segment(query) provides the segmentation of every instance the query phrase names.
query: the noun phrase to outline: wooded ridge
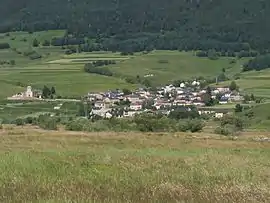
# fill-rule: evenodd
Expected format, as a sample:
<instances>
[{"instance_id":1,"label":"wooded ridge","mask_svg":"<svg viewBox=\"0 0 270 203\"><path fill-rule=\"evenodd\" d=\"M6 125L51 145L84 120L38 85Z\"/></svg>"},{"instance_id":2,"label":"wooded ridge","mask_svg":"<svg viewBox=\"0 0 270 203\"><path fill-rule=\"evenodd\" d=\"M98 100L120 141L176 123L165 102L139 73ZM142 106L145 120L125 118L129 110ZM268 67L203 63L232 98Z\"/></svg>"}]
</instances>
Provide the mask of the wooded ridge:
<instances>
[{"instance_id":1,"label":"wooded ridge","mask_svg":"<svg viewBox=\"0 0 270 203\"><path fill-rule=\"evenodd\" d=\"M267 20L270 19L270 1L264 0L225 0L138 0L49 0L45 1L27 0L1 0L1 5L6 5L0 7L0 31L3 32L24 30L31 31L36 31L54 29L68 29L68 32L78 37L85 36L96 39L96 42L106 49L131 51L146 50L155 48L160 49L174 49L185 50L198 49L207 50L212 49L230 51L236 51L254 49L261 51L267 50L270 44L269 34L270 32L270 25Z\"/></svg>"}]
</instances>

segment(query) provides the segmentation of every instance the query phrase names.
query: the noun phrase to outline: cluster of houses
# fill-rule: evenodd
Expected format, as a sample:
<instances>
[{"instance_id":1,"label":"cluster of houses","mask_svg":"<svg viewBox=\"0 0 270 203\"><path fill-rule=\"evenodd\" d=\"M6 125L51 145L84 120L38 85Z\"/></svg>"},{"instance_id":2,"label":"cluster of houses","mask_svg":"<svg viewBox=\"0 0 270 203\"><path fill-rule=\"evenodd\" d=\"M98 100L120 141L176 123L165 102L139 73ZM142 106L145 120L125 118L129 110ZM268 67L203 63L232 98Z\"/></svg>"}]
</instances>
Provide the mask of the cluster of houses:
<instances>
[{"instance_id":1,"label":"cluster of houses","mask_svg":"<svg viewBox=\"0 0 270 203\"><path fill-rule=\"evenodd\" d=\"M146 111L157 112L168 115L176 106L183 106L188 108L191 106L197 107L199 114L212 114L216 117L222 117L226 112L218 108L214 110L213 108L207 108L204 99L204 95L210 91L205 88L201 88L200 82L196 81L191 82L183 82L178 86L168 85L150 90L151 89L138 89L132 92L119 90L96 93L89 93L83 97L84 99L93 104L91 115L97 115L106 118L110 118L113 116L117 115L117 117L132 117L136 114L142 113ZM245 99L236 91L232 91L227 87L211 88L211 98L216 100L221 105L229 103L239 103ZM41 99L42 91L33 90L31 86L27 86L26 91L17 94L7 99L17 100L26 100Z\"/></svg>"},{"instance_id":2,"label":"cluster of houses","mask_svg":"<svg viewBox=\"0 0 270 203\"><path fill-rule=\"evenodd\" d=\"M177 106L183 106L187 107L192 106L196 106L200 114L212 114L216 117L222 117L225 112L220 109L212 110L207 109L203 100L203 95L207 93L207 89L200 88L200 83L196 81L191 82L193 83L182 83L177 87L173 85L168 85L161 87L157 88L154 90L138 89L130 94L124 94L124 92L120 90L111 91L98 93L89 93L84 97L93 103L93 109L91 113L93 115L97 115L105 118L109 118L113 116L113 112L119 109L119 104L125 104L125 105L118 117L131 117L135 115L149 110L165 114L169 114L170 111ZM217 100L220 105L223 105L228 103L239 102L243 101L243 96L240 95L239 92L234 92L229 89L229 87L220 87L216 88L211 88L211 98Z\"/></svg>"}]
</instances>

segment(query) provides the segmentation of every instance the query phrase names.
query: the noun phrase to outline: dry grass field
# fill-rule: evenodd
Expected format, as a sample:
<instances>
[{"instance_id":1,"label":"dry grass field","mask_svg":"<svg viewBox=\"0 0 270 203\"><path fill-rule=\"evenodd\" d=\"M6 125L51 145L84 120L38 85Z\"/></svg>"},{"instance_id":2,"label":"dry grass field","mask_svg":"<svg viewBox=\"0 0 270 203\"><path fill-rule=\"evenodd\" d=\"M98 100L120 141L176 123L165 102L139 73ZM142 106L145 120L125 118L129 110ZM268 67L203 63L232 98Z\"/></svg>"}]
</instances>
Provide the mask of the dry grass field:
<instances>
[{"instance_id":1,"label":"dry grass field","mask_svg":"<svg viewBox=\"0 0 270 203\"><path fill-rule=\"evenodd\" d=\"M209 134L189 134L185 133L175 134L105 133L83 133L60 131L45 131L31 127L22 127L4 126L0 131L1 140L0 149L0 202L231 202L270 202L270 165L269 161L270 149L270 142L256 142L251 140L255 133L243 134L239 139L234 140ZM259 134L256 136L270 136L263 134Z\"/></svg>"}]
</instances>

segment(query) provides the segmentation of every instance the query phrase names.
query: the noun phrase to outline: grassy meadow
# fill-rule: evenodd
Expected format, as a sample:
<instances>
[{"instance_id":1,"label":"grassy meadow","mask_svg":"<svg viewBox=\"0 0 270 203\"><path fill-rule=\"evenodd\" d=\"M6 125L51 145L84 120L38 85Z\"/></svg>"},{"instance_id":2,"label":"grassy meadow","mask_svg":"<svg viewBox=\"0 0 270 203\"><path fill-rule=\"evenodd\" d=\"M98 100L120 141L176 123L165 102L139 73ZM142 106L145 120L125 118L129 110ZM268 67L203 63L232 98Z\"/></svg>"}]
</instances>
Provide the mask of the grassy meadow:
<instances>
[{"instance_id":1,"label":"grassy meadow","mask_svg":"<svg viewBox=\"0 0 270 203\"><path fill-rule=\"evenodd\" d=\"M68 102L54 101L46 102L42 101L22 102L18 101L12 102L4 100L0 102L0 124L2 123L14 121L17 118L38 115L41 113L49 113L53 114L60 113L63 115L69 115L67 116L75 115L78 111L78 103L76 102ZM60 109L54 109L54 107L60 107Z\"/></svg>"},{"instance_id":2,"label":"grassy meadow","mask_svg":"<svg viewBox=\"0 0 270 203\"><path fill-rule=\"evenodd\" d=\"M69 56L69 58L64 54L64 50L60 47L31 47L32 43L35 38L42 42L45 40L50 40L54 37L60 37L64 35L64 31L44 31L31 34L24 32L17 32L6 34L0 34L0 43L5 42L10 43L11 47L10 49L0 50L0 60L15 60L16 65L12 66L4 65L0 67L0 85L9 91L0 91L0 100L24 90L21 86L21 84L25 87L30 84L35 88L41 88L45 85L51 86L55 86L58 95L65 96L80 96L89 92L90 91L105 91L110 89L123 88L134 88L135 86L127 83L123 80L118 78L101 76L93 74L85 73L83 69L85 63L89 62L88 58L92 58L94 60L108 60L112 57L116 59L115 55L122 60L119 53L114 55L111 53L104 52L93 54L94 57L87 55L85 59L84 54L76 56ZM42 55L42 59L30 60L29 57L23 55L24 51L34 50ZM21 51L21 55L17 53Z\"/></svg>"},{"instance_id":3,"label":"grassy meadow","mask_svg":"<svg viewBox=\"0 0 270 203\"><path fill-rule=\"evenodd\" d=\"M142 76L146 75L153 74L153 77L149 79L155 82L160 83L167 83L174 80L181 79L189 79L199 77L201 76L206 77L214 77L218 76L221 72L223 68L229 72L229 76L239 72L241 64L245 61L241 60L237 61L237 63L233 64L230 63L232 59L230 58L221 58L217 60L211 60L207 58L200 58L195 56L195 52L164 51L154 51L148 54L139 54L129 60L126 60L119 64L111 65L111 69L115 72L124 73L127 75L138 75Z\"/></svg>"},{"instance_id":4,"label":"grassy meadow","mask_svg":"<svg viewBox=\"0 0 270 203\"><path fill-rule=\"evenodd\" d=\"M240 79L236 80L237 85L239 86L241 90L249 94L253 94L252 93L256 96L269 99L270 97L270 70L266 69L265 70L259 71L254 71L244 72L240 74ZM217 85L221 86L225 86L230 84L230 81L226 81L219 84Z\"/></svg>"},{"instance_id":5,"label":"grassy meadow","mask_svg":"<svg viewBox=\"0 0 270 203\"><path fill-rule=\"evenodd\" d=\"M166 51L154 51L147 54L141 53L137 53L132 56L123 56L119 53L103 52L82 53L67 55L64 54L65 50L60 47L44 47L40 45L39 47L32 47L33 40L36 39L41 43L54 37L60 37L64 35L65 31L59 30L57 31L43 31L30 34L26 32L13 32L4 34L0 34L0 43L7 42L11 45L11 49L0 50L0 56L1 60L15 60L15 66L4 65L0 66L0 85L6 88L9 91L1 91L0 95L0 99L5 98L23 89L17 84L23 84L23 86L31 85L36 88L40 88L46 85L55 86L59 95L64 96L80 96L90 91L104 91L117 88L134 88L138 86L126 83L123 79L116 77L107 77L99 75L86 73L83 70L84 64L98 60L115 60L116 64L107 66L117 75L134 76L139 75L143 77L148 74L152 74L154 76L147 78L155 84L167 83L177 79L188 79L200 76L210 77L214 77L221 73L223 67L228 73L229 76L239 72L240 68L244 61L238 59L236 63L231 63L232 58L221 58L217 60L211 60L207 58L197 58L194 53L190 52ZM35 51L41 55L43 59L30 60L30 58L22 54L30 50Z\"/></svg>"},{"instance_id":6,"label":"grassy meadow","mask_svg":"<svg viewBox=\"0 0 270 203\"><path fill-rule=\"evenodd\" d=\"M82 133L61 131L57 132L40 130L35 128L5 126L0 132L2 140L0 146L0 202L7 202L151 202L270 202L269 156L270 143L261 143L250 140L248 136L243 136L236 140L205 134L168 134L110 133Z\"/></svg>"}]
</instances>

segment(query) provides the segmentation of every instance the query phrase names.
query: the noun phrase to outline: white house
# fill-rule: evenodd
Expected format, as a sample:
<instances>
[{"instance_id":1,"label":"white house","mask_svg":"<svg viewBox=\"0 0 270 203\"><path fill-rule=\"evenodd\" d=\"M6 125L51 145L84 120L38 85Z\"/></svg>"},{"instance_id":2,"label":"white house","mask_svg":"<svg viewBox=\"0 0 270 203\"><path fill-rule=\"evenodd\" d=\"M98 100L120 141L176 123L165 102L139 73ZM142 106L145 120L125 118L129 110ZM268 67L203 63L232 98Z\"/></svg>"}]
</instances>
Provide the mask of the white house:
<instances>
[{"instance_id":1,"label":"white house","mask_svg":"<svg viewBox=\"0 0 270 203\"><path fill-rule=\"evenodd\" d=\"M230 88L228 87L219 87L217 88L216 88L220 93L229 92L230 90Z\"/></svg>"},{"instance_id":2,"label":"white house","mask_svg":"<svg viewBox=\"0 0 270 203\"><path fill-rule=\"evenodd\" d=\"M194 81L192 82L192 86L199 86L200 84L200 82Z\"/></svg>"},{"instance_id":3,"label":"white house","mask_svg":"<svg viewBox=\"0 0 270 203\"><path fill-rule=\"evenodd\" d=\"M133 117L137 114L139 114L143 112L141 111L124 111L123 116L124 117Z\"/></svg>"},{"instance_id":4,"label":"white house","mask_svg":"<svg viewBox=\"0 0 270 203\"><path fill-rule=\"evenodd\" d=\"M184 88L186 86L185 83L181 83L180 86L182 88Z\"/></svg>"},{"instance_id":5,"label":"white house","mask_svg":"<svg viewBox=\"0 0 270 203\"><path fill-rule=\"evenodd\" d=\"M139 102L143 100L140 96L136 95L132 95L134 94L126 96L127 101L128 100L132 103L134 103Z\"/></svg>"},{"instance_id":6,"label":"white house","mask_svg":"<svg viewBox=\"0 0 270 203\"><path fill-rule=\"evenodd\" d=\"M94 106L97 108L105 108L105 103L103 102L98 102L100 101L96 102L95 102Z\"/></svg>"},{"instance_id":7,"label":"white house","mask_svg":"<svg viewBox=\"0 0 270 203\"><path fill-rule=\"evenodd\" d=\"M206 90L202 90L198 93L203 94L207 93L206 92Z\"/></svg>"},{"instance_id":8,"label":"white house","mask_svg":"<svg viewBox=\"0 0 270 203\"><path fill-rule=\"evenodd\" d=\"M130 105L130 109L136 111L143 109L142 108L142 103L141 102L137 102L135 103L131 103Z\"/></svg>"},{"instance_id":9,"label":"white house","mask_svg":"<svg viewBox=\"0 0 270 203\"><path fill-rule=\"evenodd\" d=\"M175 87L172 85L167 85L169 86L165 86L164 89L164 93L171 93L174 89L175 91Z\"/></svg>"},{"instance_id":10,"label":"white house","mask_svg":"<svg viewBox=\"0 0 270 203\"><path fill-rule=\"evenodd\" d=\"M216 111L206 110L200 110L197 112L201 115L206 114L214 114L215 112Z\"/></svg>"},{"instance_id":11,"label":"white house","mask_svg":"<svg viewBox=\"0 0 270 203\"><path fill-rule=\"evenodd\" d=\"M215 89L217 90L215 90L211 93L215 94L215 95L220 93L219 90Z\"/></svg>"},{"instance_id":12,"label":"white house","mask_svg":"<svg viewBox=\"0 0 270 203\"><path fill-rule=\"evenodd\" d=\"M224 113L218 112L216 112L215 115L216 118L222 118L224 115Z\"/></svg>"},{"instance_id":13,"label":"white house","mask_svg":"<svg viewBox=\"0 0 270 203\"><path fill-rule=\"evenodd\" d=\"M111 112L110 114L111 109L107 108L103 108L99 109L92 109L91 113L89 114L93 115L97 115L100 116L104 118L111 118L112 116Z\"/></svg>"}]
</instances>

